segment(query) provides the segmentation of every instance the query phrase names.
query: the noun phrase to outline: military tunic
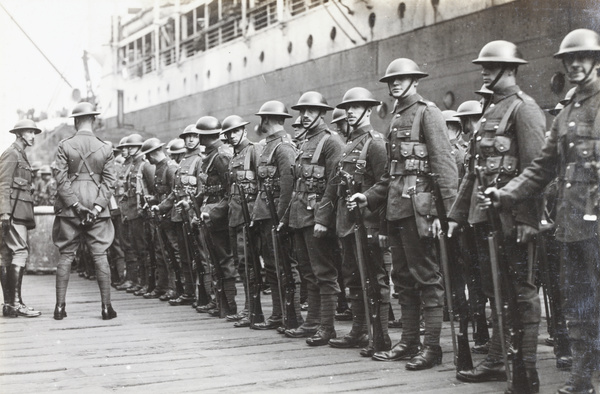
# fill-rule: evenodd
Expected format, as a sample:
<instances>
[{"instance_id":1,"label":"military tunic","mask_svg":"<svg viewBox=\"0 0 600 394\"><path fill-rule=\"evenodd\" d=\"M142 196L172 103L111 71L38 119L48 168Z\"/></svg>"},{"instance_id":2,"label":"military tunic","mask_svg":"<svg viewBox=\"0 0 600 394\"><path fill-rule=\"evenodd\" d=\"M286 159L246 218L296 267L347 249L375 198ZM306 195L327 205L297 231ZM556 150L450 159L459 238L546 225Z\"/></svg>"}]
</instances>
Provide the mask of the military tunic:
<instances>
[{"instance_id":1,"label":"military tunic","mask_svg":"<svg viewBox=\"0 0 600 394\"><path fill-rule=\"evenodd\" d=\"M600 159L600 81L582 88L578 86L572 99L555 119L540 156L521 174L500 190L500 202L509 209L523 200L542 191L545 186L558 176L558 195L556 205L556 238L561 244L561 286L565 316L567 320L574 355L572 371L576 374L588 378L600 358L600 266L600 254L598 222L598 188L599 182L598 163Z\"/></svg>"},{"instance_id":2,"label":"military tunic","mask_svg":"<svg viewBox=\"0 0 600 394\"><path fill-rule=\"evenodd\" d=\"M27 230L35 228L33 205L32 182L32 170L22 143L17 141L4 151L0 159L0 214L11 214L11 223L9 229L0 235L0 264L4 266L15 265L25 267L29 255L28 234Z\"/></svg>"}]
</instances>

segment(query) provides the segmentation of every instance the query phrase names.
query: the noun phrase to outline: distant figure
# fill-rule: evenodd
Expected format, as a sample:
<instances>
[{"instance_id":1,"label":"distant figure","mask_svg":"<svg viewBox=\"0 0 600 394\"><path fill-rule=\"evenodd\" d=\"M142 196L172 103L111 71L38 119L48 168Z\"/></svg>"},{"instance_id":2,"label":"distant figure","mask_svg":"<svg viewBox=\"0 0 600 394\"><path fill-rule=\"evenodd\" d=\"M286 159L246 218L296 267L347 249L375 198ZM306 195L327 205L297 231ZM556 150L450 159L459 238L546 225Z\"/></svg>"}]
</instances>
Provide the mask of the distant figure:
<instances>
[{"instance_id":1,"label":"distant figure","mask_svg":"<svg viewBox=\"0 0 600 394\"><path fill-rule=\"evenodd\" d=\"M0 156L0 220L2 230L0 234L0 279L4 297L3 316L8 317L35 317L40 316L41 312L28 308L23 302L21 295L21 288L24 271L29 255L28 230L35 227L32 190L33 171L25 152L26 148L34 144L34 135L42 132L33 121L26 119L18 122L10 132L16 135L16 141Z\"/></svg>"},{"instance_id":2,"label":"distant figure","mask_svg":"<svg viewBox=\"0 0 600 394\"><path fill-rule=\"evenodd\" d=\"M56 277L56 304L54 312L54 319L61 320L66 317L65 300L71 266L80 241L80 235L84 240L93 258L102 300L102 319L107 320L118 316L111 306L110 293L110 274L107 256L107 250L113 241L114 229L110 216L109 201L113 193L116 177L114 167L114 158L111 146L96 137L92 128L95 118L98 114L90 103L83 102L76 105L71 116L74 118L76 134L59 143L56 158L56 175L58 187L58 194L55 206L56 216L53 227L53 240L60 253Z\"/></svg>"}]
</instances>

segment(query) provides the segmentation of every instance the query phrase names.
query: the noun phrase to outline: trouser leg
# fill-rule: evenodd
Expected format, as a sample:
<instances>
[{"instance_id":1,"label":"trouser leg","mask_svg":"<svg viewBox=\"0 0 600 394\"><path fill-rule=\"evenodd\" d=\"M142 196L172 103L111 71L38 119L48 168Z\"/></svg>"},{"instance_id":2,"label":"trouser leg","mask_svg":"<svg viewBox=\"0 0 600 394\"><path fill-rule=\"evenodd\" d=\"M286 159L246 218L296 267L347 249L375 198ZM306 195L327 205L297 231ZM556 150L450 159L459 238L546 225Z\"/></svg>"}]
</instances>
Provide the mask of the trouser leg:
<instances>
[{"instance_id":1,"label":"trouser leg","mask_svg":"<svg viewBox=\"0 0 600 394\"><path fill-rule=\"evenodd\" d=\"M101 299L103 304L111 304L110 283L110 271L106 254L97 254L93 255L94 264L95 266L96 276L101 295Z\"/></svg>"},{"instance_id":2,"label":"trouser leg","mask_svg":"<svg viewBox=\"0 0 600 394\"><path fill-rule=\"evenodd\" d=\"M75 254L61 254L57 265L56 280L56 304L65 304L67 290L71 268L71 265L75 257Z\"/></svg>"}]
</instances>

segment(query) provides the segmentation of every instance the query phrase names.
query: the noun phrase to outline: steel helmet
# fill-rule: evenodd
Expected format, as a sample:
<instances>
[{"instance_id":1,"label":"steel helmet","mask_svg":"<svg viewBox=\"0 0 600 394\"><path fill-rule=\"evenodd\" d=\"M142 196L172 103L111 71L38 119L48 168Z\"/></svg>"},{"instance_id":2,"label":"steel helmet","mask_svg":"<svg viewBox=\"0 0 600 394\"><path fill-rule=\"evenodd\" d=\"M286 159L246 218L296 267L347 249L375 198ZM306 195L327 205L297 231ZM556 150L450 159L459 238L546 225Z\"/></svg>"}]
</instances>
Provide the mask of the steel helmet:
<instances>
[{"instance_id":1,"label":"steel helmet","mask_svg":"<svg viewBox=\"0 0 600 394\"><path fill-rule=\"evenodd\" d=\"M351 104L362 104L368 106L368 107L380 105L382 103L375 99L372 93L368 90L364 88L360 87L355 87L348 90L344 95L341 103L336 106L336 108L344 109Z\"/></svg>"},{"instance_id":2,"label":"steel helmet","mask_svg":"<svg viewBox=\"0 0 600 394\"><path fill-rule=\"evenodd\" d=\"M74 108L70 117L78 117L82 116L91 115L95 116L100 114L99 112L95 111L94 105L88 102L79 102Z\"/></svg>"},{"instance_id":3,"label":"steel helmet","mask_svg":"<svg viewBox=\"0 0 600 394\"><path fill-rule=\"evenodd\" d=\"M389 64L387 68L384 76L378 81L385 83L394 78L400 76L412 76L418 79L423 78L428 76L428 74L421 71L418 65L413 60L406 58L399 58L394 60Z\"/></svg>"},{"instance_id":4,"label":"steel helmet","mask_svg":"<svg viewBox=\"0 0 600 394\"><path fill-rule=\"evenodd\" d=\"M328 111L333 109L333 107L329 106L326 100L322 94L318 92L313 91L309 91L302 94L299 99L297 104L291 107L294 110L300 110L307 107L311 107L318 108L323 110Z\"/></svg>"},{"instance_id":5,"label":"steel helmet","mask_svg":"<svg viewBox=\"0 0 600 394\"><path fill-rule=\"evenodd\" d=\"M455 115L454 116L459 118L469 116L481 116L483 112L482 106L480 102L476 100L469 100L460 104Z\"/></svg>"},{"instance_id":6,"label":"steel helmet","mask_svg":"<svg viewBox=\"0 0 600 394\"><path fill-rule=\"evenodd\" d=\"M558 102L564 106L565 106L570 102L576 91L576 87L572 87L574 88L569 89L566 94L564 99L563 99Z\"/></svg>"},{"instance_id":7,"label":"steel helmet","mask_svg":"<svg viewBox=\"0 0 600 394\"><path fill-rule=\"evenodd\" d=\"M527 64L528 62L522 58L522 56L516 45L512 42L501 40L496 40L488 43L480 50L478 58L471 62L475 64L496 63L514 64L518 65L523 64Z\"/></svg>"},{"instance_id":8,"label":"steel helmet","mask_svg":"<svg viewBox=\"0 0 600 394\"><path fill-rule=\"evenodd\" d=\"M144 155L159 149L163 147L166 144L159 142L161 141L157 138L148 138L143 144L138 155Z\"/></svg>"},{"instance_id":9,"label":"steel helmet","mask_svg":"<svg viewBox=\"0 0 600 394\"><path fill-rule=\"evenodd\" d=\"M41 175L52 175L52 173L51 169L49 165L42 165L39 171Z\"/></svg>"},{"instance_id":10,"label":"steel helmet","mask_svg":"<svg viewBox=\"0 0 600 394\"><path fill-rule=\"evenodd\" d=\"M184 153L186 152L185 143L182 138L178 138L170 141L167 146L167 152L170 154L177 154Z\"/></svg>"},{"instance_id":11,"label":"steel helmet","mask_svg":"<svg viewBox=\"0 0 600 394\"><path fill-rule=\"evenodd\" d=\"M302 127L301 117L299 117L301 116L297 117L295 121L294 122L293 124L292 122L292 127L297 127L295 128Z\"/></svg>"},{"instance_id":12,"label":"steel helmet","mask_svg":"<svg viewBox=\"0 0 600 394\"><path fill-rule=\"evenodd\" d=\"M42 132L36 125L34 121L30 119L22 119L17 122L13 128L13 129L9 130L9 132L14 134L18 131L25 130L33 130L34 134L38 134Z\"/></svg>"},{"instance_id":13,"label":"steel helmet","mask_svg":"<svg viewBox=\"0 0 600 394\"><path fill-rule=\"evenodd\" d=\"M483 84L481 88L474 92L477 94L484 97L489 96L491 96L495 93L484 85L486 84Z\"/></svg>"},{"instance_id":14,"label":"steel helmet","mask_svg":"<svg viewBox=\"0 0 600 394\"><path fill-rule=\"evenodd\" d=\"M560 45L559 50L554 56L556 58L561 58L567 55L578 52L596 52L598 56L600 53L600 35L594 31L587 29L576 29L567 34L562 41Z\"/></svg>"},{"instance_id":15,"label":"steel helmet","mask_svg":"<svg viewBox=\"0 0 600 394\"><path fill-rule=\"evenodd\" d=\"M335 108L332 114L332 120L331 122L332 124L346 119L346 115L345 110L339 108Z\"/></svg>"},{"instance_id":16,"label":"steel helmet","mask_svg":"<svg viewBox=\"0 0 600 394\"><path fill-rule=\"evenodd\" d=\"M186 126L184 130L179 134L179 138L183 139L187 134L192 134L199 135L199 130L197 129L195 124L191 124L187 126Z\"/></svg>"},{"instance_id":17,"label":"steel helmet","mask_svg":"<svg viewBox=\"0 0 600 394\"><path fill-rule=\"evenodd\" d=\"M126 143L128 137L126 136L127 137L123 137L119 142L117 146L118 150L119 149L123 148L125 143Z\"/></svg>"},{"instance_id":18,"label":"steel helmet","mask_svg":"<svg viewBox=\"0 0 600 394\"><path fill-rule=\"evenodd\" d=\"M36 161L32 163L32 171L39 171L42 165L43 164L39 161Z\"/></svg>"},{"instance_id":19,"label":"steel helmet","mask_svg":"<svg viewBox=\"0 0 600 394\"><path fill-rule=\"evenodd\" d=\"M230 115L223 120L222 127L222 133L226 133L235 129L248 125L251 122L244 121L243 118L237 115Z\"/></svg>"},{"instance_id":20,"label":"steel helmet","mask_svg":"<svg viewBox=\"0 0 600 394\"><path fill-rule=\"evenodd\" d=\"M451 110L444 110L446 111L442 111L443 116L446 123L454 122L460 124L460 118L457 117L457 111Z\"/></svg>"},{"instance_id":21,"label":"steel helmet","mask_svg":"<svg viewBox=\"0 0 600 394\"><path fill-rule=\"evenodd\" d=\"M143 143L143 138L140 134L134 133L127 137L127 139L124 144L121 145L121 147L126 147L137 146L141 147Z\"/></svg>"},{"instance_id":22,"label":"steel helmet","mask_svg":"<svg viewBox=\"0 0 600 394\"><path fill-rule=\"evenodd\" d=\"M204 116L199 118L195 126L198 130L198 134L203 135L207 135L220 134L222 130L221 124L218 119L212 116Z\"/></svg>"},{"instance_id":23,"label":"steel helmet","mask_svg":"<svg viewBox=\"0 0 600 394\"><path fill-rule=\"evenodd\" d=\"M290 118L292 117L283 103L279 101L273 100L272 101L268 101L263 104L255 115L260 116L277 116L286 118Z\"/></svg>"}]
</instances>

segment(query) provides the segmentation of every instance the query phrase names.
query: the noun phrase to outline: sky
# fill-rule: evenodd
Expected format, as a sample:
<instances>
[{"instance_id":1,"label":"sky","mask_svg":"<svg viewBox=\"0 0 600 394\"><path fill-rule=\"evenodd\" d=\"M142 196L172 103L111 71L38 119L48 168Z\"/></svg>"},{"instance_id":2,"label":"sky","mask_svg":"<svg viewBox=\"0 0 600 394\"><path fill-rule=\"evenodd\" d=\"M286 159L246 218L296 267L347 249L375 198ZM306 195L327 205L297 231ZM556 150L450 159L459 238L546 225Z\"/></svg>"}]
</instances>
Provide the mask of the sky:
<instances>
[{"instance_id":1,"label":"sky","mask_svg":"<svg viewBox=\"0 0 600 394\"><path fill-rule=\"evenodd\" d=\"M0 9L0 152L14 141L13 135L8 132L18 120L17 110L26 111L31 108L51 114L63 108L71 109L76 103L73 99L73 89L79 89L83 97L86 93L85 73L82 58L84 49L94 54L99 54L108 49L111 33L111 15L121 14L126 16L128 7L152 6L153 0L0 0L0 4L5 8L64 76L71 86L64 82L60 75L27 38L1 6ZM92 57L88 62L93 86L97 85L102 74L102 68L99 62Z\"/></svg>"}]
</instances>

